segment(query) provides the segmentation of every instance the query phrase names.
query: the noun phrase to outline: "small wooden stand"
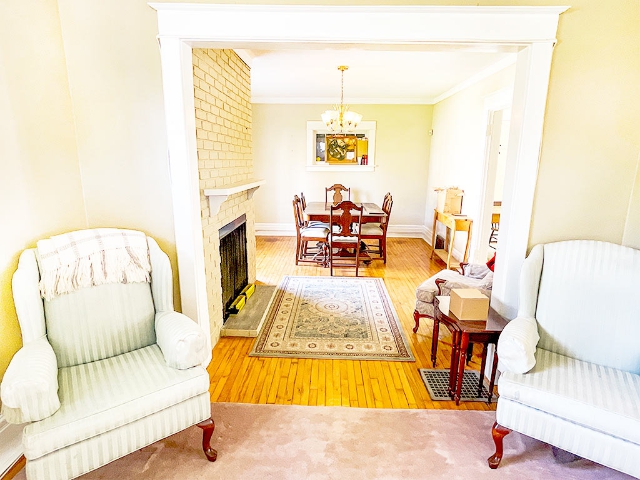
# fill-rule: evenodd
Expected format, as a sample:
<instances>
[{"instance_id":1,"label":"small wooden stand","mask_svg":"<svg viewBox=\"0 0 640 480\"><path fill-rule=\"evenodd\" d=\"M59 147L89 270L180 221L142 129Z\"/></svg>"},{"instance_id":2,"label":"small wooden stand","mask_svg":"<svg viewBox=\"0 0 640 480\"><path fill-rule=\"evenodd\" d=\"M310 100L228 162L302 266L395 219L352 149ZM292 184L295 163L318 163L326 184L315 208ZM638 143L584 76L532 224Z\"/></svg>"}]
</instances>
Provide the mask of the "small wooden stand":
<instances>
[{"instance_id":1,"label":"small wooden stand","mask_svg":"<svg viewBox=\"0 0 640 480\"><path fill-rule=\"evenodd\" d=\"M472 225L473 221L465 216L443 213L434 208L434 215L432 235L432 246L433 248L431 256L432 259L434 254L440 258L446 265L447 269L458 268L460 264L452 255L455 238L456 231L462 231L467 233L467 237L464 255L462 262L467 262L469 253ZM446 228L445 249L435 249L436 231L437 222L442 223Z\"/></svg>"}]
</instances>

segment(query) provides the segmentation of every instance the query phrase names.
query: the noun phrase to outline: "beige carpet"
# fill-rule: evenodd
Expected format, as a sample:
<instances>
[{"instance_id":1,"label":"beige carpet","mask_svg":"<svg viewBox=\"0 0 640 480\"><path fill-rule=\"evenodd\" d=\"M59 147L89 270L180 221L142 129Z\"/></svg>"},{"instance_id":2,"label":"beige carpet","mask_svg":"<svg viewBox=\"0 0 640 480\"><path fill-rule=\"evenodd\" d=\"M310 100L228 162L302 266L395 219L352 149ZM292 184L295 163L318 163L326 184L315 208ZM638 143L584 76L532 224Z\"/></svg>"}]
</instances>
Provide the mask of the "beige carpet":
<instances>
[{"instance_id":1,"label":"beige carpet","mask_svg":"<svg viewBox=\"0 0 640 480\"><path fill-rule=\"evenodd\" d=\"M632 478L586 460L563 464L557 464L548 446L514 432L505 437L505 455L501 466L495 471L489 469L486 459L494 452L490 429L495 417L495 412L463 411L367 409L340 407L313 407L217 403L212 405L212 412L217 426L211 443L218 451L218 462L209 463L202 452L200 428L193 427L127 456L82 477L86 479L222 480L249 479L295 480L362 479L406 480L411 479L493 479L528 480L552 479L575 480L619 480ZM16 478L26 479L23 470Z\"/></svg>"},{"instance_id":2,"label":"beige carpet","mask_svg":"<svg viewBox=\"0 0 640 480\"><path fill-rule=\"evenodd\" d=\"M285 276L276 290L261 331L250 355L254 356L312 358L415 361L387 292L382 278L350 277L315 277Z\"/></svg>"}]
</instances>

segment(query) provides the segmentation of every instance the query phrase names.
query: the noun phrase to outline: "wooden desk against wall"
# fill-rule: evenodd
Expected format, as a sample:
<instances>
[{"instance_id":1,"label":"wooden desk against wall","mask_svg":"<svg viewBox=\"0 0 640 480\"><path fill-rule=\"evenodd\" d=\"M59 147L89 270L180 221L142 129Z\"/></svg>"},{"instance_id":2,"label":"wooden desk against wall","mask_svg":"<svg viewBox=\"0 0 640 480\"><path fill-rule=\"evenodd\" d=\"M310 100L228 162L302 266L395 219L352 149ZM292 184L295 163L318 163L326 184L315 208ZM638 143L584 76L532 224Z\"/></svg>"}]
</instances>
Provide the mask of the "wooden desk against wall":
<instances>
[{"instance_id":1,"label":"wooden desk against wall","mask_svg":"<svg viewBox=\"0 0 640 480\"><path fill-rule=\"evenodd\" d=\"M446 264L447 269L456 268L459 266L459 262L452 255L456 233L459 231L466 232L466 243L463 262L467 262L469 253L472 225L473 221L465 216L443 213L434 208L434 217L432 235L432 244L433 248L431 258L434 253ZM438 222L444 225L446 228L445 249L435 249L436 233L436 227Z\"/></svg>"}]
</instances>

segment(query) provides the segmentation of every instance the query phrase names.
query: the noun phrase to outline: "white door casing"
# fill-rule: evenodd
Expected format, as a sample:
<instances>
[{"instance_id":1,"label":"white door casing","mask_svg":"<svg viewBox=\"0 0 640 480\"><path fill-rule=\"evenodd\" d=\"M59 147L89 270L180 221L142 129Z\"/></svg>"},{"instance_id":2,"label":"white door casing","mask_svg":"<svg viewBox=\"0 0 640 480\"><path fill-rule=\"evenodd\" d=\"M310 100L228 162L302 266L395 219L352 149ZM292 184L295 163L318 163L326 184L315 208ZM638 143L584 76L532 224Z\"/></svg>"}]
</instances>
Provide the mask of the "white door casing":
<instances>
[{"instance_id":1,"label":"white door casing","mask_svg":"<svg viewBox=\"0 0 640 480\"><path fill-rule=\"evenodd\" d=\"M193 101L191 53L191 48L280 48L294 45L298 47L384 45L432 48L474 48L492 46L518 46L512 110L512 118L503 203L509 207L502 211L500 232L501 250L495 275L492 305L504 315L512 319L517 309L519 272L527 250L551 60L559 16L567 7L381 6L246 5L149 3L157 11L172 186L176 242L183 310L209 332L200 211ZM358 28L343 28L357 23Z\"/></svg>"}]
</instances>

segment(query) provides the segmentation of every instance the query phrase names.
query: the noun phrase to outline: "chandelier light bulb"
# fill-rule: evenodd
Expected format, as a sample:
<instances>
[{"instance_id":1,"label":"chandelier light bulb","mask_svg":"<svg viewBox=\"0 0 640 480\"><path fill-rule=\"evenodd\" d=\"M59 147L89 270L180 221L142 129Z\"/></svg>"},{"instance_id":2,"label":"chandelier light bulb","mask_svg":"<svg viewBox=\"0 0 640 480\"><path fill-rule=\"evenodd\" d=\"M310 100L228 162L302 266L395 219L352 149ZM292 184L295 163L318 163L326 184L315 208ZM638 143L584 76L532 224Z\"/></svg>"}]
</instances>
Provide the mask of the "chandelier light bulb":
<instances>
[{"instance_id":1,"label":"chandelier light bulb","mask_svg":"<svg viewBox=\"0 0 640 480\"><path fill-rule=\"evenodd\" d=\"M335 105L333 110L326 110L321 116L322 120L329 130L342 132L356 129L363 116L355 112L349 111L349 106L344 104L344 71L348 69L348 66L339 66L338 68L341 72L341 96L339 105Z\"/></svg>"}]
</instances>

